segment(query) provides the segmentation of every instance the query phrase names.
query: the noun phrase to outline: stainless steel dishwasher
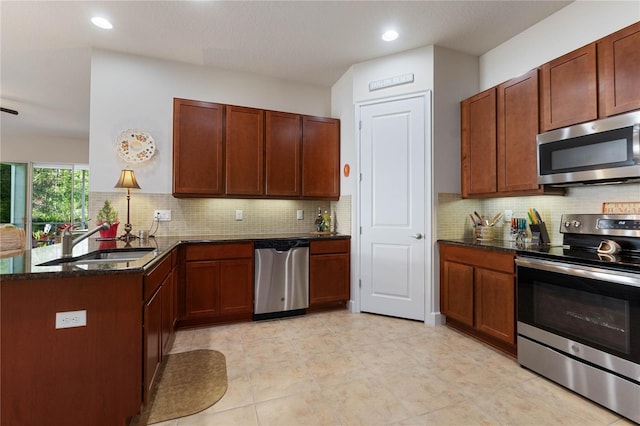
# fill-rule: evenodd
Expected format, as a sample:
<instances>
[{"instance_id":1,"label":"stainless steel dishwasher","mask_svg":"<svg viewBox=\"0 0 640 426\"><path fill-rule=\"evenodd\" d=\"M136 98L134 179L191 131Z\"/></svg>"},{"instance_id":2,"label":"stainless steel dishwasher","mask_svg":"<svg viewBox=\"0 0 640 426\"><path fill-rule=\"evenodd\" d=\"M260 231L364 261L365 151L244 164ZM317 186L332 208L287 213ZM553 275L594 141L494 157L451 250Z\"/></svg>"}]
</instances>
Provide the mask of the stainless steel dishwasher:
<instances>
[{"instance_id":1,"label":"stainless steel dishwasher","mask_svg":"<svg viewBox=\"0 0 640 426\"><path fill-rule=\"evenodd\" d=\"M273 240L259 240L255 242L255 287L253 320L259 320L305 314L309 303L309 241L304 239L275 239Z\"/></svg>"}]
</instances>

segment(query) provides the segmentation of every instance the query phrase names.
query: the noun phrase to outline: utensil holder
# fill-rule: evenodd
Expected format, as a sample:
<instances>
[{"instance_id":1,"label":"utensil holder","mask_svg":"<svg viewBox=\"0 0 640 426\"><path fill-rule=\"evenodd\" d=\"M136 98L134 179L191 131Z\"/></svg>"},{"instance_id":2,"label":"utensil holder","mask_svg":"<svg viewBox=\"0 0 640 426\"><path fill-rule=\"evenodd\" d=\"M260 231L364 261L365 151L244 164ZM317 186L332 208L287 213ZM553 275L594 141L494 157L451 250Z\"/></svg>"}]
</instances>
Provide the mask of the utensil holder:
<instances>
[{"instance_id":1,"label":"utensil holder","mask_svg":"<svg viewBox=\"0 0 640 426\"><path fill-rule=\"evenodd\" d=\"M493 239L493 231L494 227L486 226L476 226L475 228L475 232L476 240L481 241L489 241Z\"/></svg>"},{"instance_id":2,"label":"utensil holder","mask_svg":"<svg viewBox=\"0 0 640 426\"><path fill-rule=\"evenodd\" d=\"M537 224L531 224L529 225L532 235L532 244L539 245L546 245L550 244L550 240L546 226L544 222L541 222Z\"/></svg>"}]
</instances>

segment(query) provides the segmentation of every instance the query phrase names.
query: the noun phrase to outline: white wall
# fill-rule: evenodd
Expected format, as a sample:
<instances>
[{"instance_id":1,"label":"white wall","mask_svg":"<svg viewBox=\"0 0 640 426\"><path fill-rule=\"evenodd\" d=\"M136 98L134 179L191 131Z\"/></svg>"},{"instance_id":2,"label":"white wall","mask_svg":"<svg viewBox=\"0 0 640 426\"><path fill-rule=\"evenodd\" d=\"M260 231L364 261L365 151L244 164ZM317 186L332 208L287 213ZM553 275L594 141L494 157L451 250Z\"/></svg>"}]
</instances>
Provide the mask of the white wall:
<instances>
[{"instance_id":1,"label":"white wall","mask_svg":"<svg viewBox=\"0 0 640 426\"><path fill-rule=\"evenodd\" d=\"M433 89L433 46L428 46L353 65L353 98L355 103L378 99L387 98L410 93L429 90ZM409 73L414 73L414 82L373 91L369 91L369 82L375 81Z\"/></svg>"},{"instance_id":2,"label":"white wall","mask_svg":"<svg viewBox=\"0 0 640 426\"><path fill-rule=\"evenodd\" d=\"M494 86L524 73L549 61L590 43L640 20L640 1L588 1L578 0L538 23L480 57L480 91Z\"/></svg>"},{"instance_id":3,"label":"white wall","mask_svg":"<svg viewBox=\"0 0 640 426\"><path fill-rule=\"evenodd\" d=\"M434 194L441 192L450 192L455 193L460 191L461 177L460 169L461 165L460 134L460 102L472 94L478 92L478 58L467 54L436 46L434 51L434 55L433 128L433 182Z\"/></svg>"},{"instance_id":4,"label":"white wall","mask_svg":"<svg viewBox=\"0 0 640 426\"><path fill-rule=\"evenodd\" d=\"M89 142L85 139L58 138L53 136L25 135L19 137L7 138L3 138L0 153L0 161L5 162L27 163L31 162L44 163L85 164L89 164Z\"/></svg>"},{"instance_id":5,"label":"white wall","mask_svg":"<svg viewBox=\"0 0 640 426\"><path fill-rule=\"evenodd\" d=\"M123 131L130 128L145 130L153 137L157 147L157 154L145 163L129 165L135 171L143 193L172 193L172 154L173 98L177 97L320 116L331 116L331 88L301 84L244 73L208 69L198 66L97 50L92 53L91 80L90 143L89 159L91 171L90 192L105 192L112 191L121 169L128 165L116 155L115 144L118 135Z\"/></svg>"},{"instance_id":6,"label":"white wall","mask_svg":"<svg viewBox=\"0 0 640 426\"><path fill-rule=\"evenodd\" d=\"M355 126L355 112L353 98L353 70L351 67L333 86L331 90L331 112L333 117L340 117L341 143L340 156L341 170L340 174L341 178L340 187L341 196L348 195L356 195L357 181L356 176L356 148L355 139L356 135ZM352 173L347 177L343 174L344 166L348 164Z\"/></svg>"},{"instance_id":7,"label":"white wall","mask_svg":"<svg viewBox=\"0 0 640 426\"><path fill-rule=\"evenodd\" d=\"M404 94L430 90L433 86L432 60L433 52L433 46L429 46L404 52L394 55L353 65L333 86L331 92L331 112L333 116L341 119L341 165L349 164L351 168L351 175L347 179L342 174L341 183L341 195L356 195L357 185L357 140L358 134L356 126L355 104L359 102L392 97ZM408 73L414 73L414 82L406 84L373 91L369 92L369 82Z\"/></svg>"},{"instance_id":8,"label":"white wall","mask_svg":"<svg viewBox=\"0 0 640 426\"><path fill-rule=\"evenodd\" d=\"M429 46L353 65L348 73L332 88L332 112L341 118L343 129L350 124L350 130L342 133L342 154L348 157L341 160L357 166L358 142L358 133L354 111L358 103L429 91L432 97L432 117L429 116L430 142L431 163L426 165L429 178L428 198L432 196L434 188L441 190L460 189L460 147L459 101L478 88L478 58L435 46ZM427 281L425 290L426 322L430 324L440 323L438 286L432 284L438 282L437 267L432 266L438 264L433 248L436 233L433 229L434 221L425 222L425 232L428 236L426 256L429 260L426 266ZM369 82L409 73L414 73L414 82L373 91L369 90ZM351 294L355 310L359 310L360 294L357 285L359 274L357 257L359 240L355 239L351 242L355 246ZM353 197L352 213L352 235L358 235L357 197ZM347 190L352 194L357 194L357 179L353 178ZM430 207L435 200L428 199L428 219L436 211ZM353 172L356 177L360 170L354 168Z\"/></svg>"}]
</instances>

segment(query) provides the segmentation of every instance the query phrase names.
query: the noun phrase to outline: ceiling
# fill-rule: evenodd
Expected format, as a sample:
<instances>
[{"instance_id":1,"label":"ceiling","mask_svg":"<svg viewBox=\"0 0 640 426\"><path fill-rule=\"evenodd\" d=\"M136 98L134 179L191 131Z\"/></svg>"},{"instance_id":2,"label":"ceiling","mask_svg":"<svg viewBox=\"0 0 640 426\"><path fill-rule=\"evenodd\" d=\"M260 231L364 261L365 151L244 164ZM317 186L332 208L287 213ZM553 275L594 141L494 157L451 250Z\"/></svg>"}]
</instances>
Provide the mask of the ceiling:
<instances>
[{"instance_id":1,"label":"ceiling","mask_svg":"<svg viewBox=\"0 0 640 426\"><path fill-rule=\"evenodd\" d=\"M18 115L0 114L0 136L8 141L19 138L52 139L60 138L88 140L91 48L95 48L178 61L210 67L248 72L305 83L331 87L353 64L432 44L480 56L567 5L570 1L208 1L42 1L1 0L0 5L0 106L20 111ZM114 24L113 30L103 30L91 25L90 18L95 15L105 16ZM382 31L393 27L401 34L396 41L389 43L381 40Z\"/></svg>"}]
</instances>

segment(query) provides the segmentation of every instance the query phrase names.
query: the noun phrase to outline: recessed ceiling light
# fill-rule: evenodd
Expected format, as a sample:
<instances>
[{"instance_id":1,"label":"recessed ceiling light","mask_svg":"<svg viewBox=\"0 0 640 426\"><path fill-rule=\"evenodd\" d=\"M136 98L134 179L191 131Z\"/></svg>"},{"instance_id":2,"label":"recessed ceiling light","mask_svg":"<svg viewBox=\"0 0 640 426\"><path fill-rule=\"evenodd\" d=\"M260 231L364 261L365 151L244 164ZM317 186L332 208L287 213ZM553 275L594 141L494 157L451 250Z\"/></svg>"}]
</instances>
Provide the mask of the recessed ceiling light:
<instances>
[{"instance_id":1,"label":"recessed ceiling light","mask_svg":"<svg viewBox=\"0 0 640 426\"><path fill-rule=\"evenodd\" d=\"M392 30L388 30L382 35L382 39L385 41L392 41L397 39L398 38L398 34L396 31Z\"/></svg>"},{"instance_id":2,"label":"recessed ceiling light","mask_svg":"<svg viewBox=\"0 0 640 426\"><path fill-rule=\"evenodd\" d=\"M95 16L97 17L90 18L92 23L100 28L105 29L112 29L113 25L105 18Z\"/></svg>"}]
</instances>

